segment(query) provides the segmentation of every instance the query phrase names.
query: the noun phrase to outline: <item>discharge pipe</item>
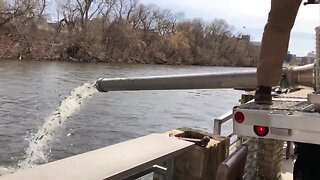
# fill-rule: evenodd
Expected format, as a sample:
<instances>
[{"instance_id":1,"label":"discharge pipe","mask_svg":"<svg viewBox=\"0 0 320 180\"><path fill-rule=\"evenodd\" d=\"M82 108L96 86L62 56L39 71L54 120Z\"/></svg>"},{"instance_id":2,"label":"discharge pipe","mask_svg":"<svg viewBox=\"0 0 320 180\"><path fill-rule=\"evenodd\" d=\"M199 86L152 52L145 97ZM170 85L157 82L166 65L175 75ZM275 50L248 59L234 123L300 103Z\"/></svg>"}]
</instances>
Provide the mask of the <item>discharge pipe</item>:
<instances>
[{"instance_id":1,"label":"discharge pipe","mask_svg":"<svg viewBox=\"0 0 320 180\"><path fill-rule=\"evenodd\" d=\"M246 90L252 90L256 88L257 84L256 70L252 70L248 71L241 72L223 73L213 73L199 74L177 75L160 76L120 78L107 78L99 79L96 84L97 90L101 92L116 91L127 91L150 90L170 90L193 89L209 89L228 88L232 88ZM297 67L289 66L288 68L284 68L283 73L282 79L288 87L292 88L300 86L300 85L314 87L313 63L312 65L301 66Z\"/></svg>"},{"instance_id":2,"label":"discharge pipe","mask_svg":"<svg viewBox=\"0 0 320 180\"><path fill-rule=\"evenodd\" d=\"M282 81L286 81L285 82L289 88L295 88L301 86L314 87L315 85L315 64L308 64L303 66L299 66L293 67L295 66L289 66L288 68L284 69L283 73L284 75Z\"/></svg>"},{"instance_id":3,"label":"discharge pipe","mask_svg":"<svg viewBox=\"0 0 320 180\"><path fill-rule=\"evenodd\" d=\"M254 89L256 86L256 74L255 69L251 71L230 73L215 73L197 74L177 75L159 76L128 78L107 78L99 79L96 84L97 89L101 92L114 91L125 91L148 90L168 90L191 89L206 89L229 88L233 88Z\"/></svg>"}]
</instances>

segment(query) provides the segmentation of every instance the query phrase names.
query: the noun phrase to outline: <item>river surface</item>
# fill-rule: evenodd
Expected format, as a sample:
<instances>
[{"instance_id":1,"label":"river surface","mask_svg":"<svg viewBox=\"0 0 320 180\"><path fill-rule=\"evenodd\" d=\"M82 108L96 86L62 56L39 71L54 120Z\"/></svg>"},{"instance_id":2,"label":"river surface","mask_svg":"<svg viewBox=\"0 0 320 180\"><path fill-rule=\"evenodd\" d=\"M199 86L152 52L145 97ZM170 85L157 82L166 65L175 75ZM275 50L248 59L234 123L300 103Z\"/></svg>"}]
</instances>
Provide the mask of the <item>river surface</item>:
<instances>
[{"instance_id":1,"label":"river surface","mask_svg":"<svg viewBox=\"0 0 320 180\"><path fill-rule=\"evenodd\" d=\"M49 145L49 161L55 160L103 147L152 133L162 132L181 127L189 127L211 132L213 128L213 119L231 110L233 106L238 104L238 100L242 92L229 89L221 89L217 90L197 90L120 92L98 93L83 103L79 112L68 119L56 132L53 140ZM231 72L247 70L247 68L206 67L192 66L133 65L53 62L2 60L0 64L0 161L1 167L13 167L25 157L25 150L28 146L30 136L36 133L43 124L46 118L58 107L60 102L68 96L71 90L87 82L91 82L103 77L127 77L136 76L182 74L216 72ZM231 130L231 125L227 123L227 129Z\"/></svg>"}]
</instances>

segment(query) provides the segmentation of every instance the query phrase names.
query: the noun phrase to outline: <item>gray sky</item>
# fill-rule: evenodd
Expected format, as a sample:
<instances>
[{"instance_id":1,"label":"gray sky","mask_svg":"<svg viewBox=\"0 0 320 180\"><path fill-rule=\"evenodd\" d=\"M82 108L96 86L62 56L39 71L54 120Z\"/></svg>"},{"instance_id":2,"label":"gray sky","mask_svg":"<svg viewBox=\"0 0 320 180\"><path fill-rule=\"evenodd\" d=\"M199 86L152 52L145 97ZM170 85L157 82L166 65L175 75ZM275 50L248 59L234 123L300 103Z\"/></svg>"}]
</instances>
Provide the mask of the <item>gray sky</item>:
<instances>
[{"instance_id":1,"label":"gray sky","mask_svg":"<svg viewBox=\"0 0 320 180\"><path fill-rule=\"evenodd\" d=\"M224 19L235 28L235 33L239 32L252 35L253 41L261 41L262 34L264 26L267 20L267 16L270 8L271 0L140 0L141 3L148 4L155 4L162 8L171 10L174 12L183 12L186 19L201 18L207 21L213 21L215 18ZM290 44L289 51L300 56L304 56L309 52L315 50L315 27L320 25L319 15L320 7L319 5L311 5L305 6L301 5L292 34Z\"/></svg>"}]
</instances>

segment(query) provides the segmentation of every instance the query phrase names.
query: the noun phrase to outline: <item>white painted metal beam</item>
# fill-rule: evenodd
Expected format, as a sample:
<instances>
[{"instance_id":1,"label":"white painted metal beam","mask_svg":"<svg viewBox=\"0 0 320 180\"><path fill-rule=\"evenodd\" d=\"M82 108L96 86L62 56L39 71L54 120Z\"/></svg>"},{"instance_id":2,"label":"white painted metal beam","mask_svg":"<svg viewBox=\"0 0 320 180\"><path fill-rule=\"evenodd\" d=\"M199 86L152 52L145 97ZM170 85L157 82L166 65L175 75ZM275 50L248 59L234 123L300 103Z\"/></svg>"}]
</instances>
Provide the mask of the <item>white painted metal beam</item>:
<instances>
[{"instance_id":1,"label":"white painted metal beam","mask_svg":"<svg viewBox=\"0 0 320 180\"><path fill-rule=\"evenodd\" d=\"M16 172L16 173L0 177L0 180L97 180L106 179L110 180L117 179L122 179L138 172L146 169L158 163L160 163L181 153L192 147L194 143L181 140L161 134L153 134L135 139L89 152L67 158L32 168Z\"/></svg>"}]
</instances>

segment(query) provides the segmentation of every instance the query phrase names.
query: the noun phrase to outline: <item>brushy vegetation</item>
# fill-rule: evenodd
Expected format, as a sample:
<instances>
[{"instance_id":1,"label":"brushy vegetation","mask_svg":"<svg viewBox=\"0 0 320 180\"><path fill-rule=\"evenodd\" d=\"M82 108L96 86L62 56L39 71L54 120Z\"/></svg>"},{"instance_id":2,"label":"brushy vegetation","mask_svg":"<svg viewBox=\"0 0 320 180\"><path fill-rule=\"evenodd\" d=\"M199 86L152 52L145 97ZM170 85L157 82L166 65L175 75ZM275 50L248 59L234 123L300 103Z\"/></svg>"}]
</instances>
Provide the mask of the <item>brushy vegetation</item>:
<instances>
[{"instance_id":1,"label":"brushy vegetation","mask_svg":"<svg viewBox=\"0 0 320 180\"><path fill-rule=\"evenodd\" d=\"M217 19L210 23L204 22L200 19L188 20L183 20L181 13L175 14L167 10L163 10L153 5L140 4L137 0L63 0L57 1L57 17L49 17L47 4L46 0L0 0L0 58L9 58L42 59L100 62L150 63L161 64L215 65L220 66L255 66L260 48L253 45L240 34L234 34L231 26L221 19ZM59 23L47 23L48 18L59 19Z\"/></svg>"}]
</instances>

